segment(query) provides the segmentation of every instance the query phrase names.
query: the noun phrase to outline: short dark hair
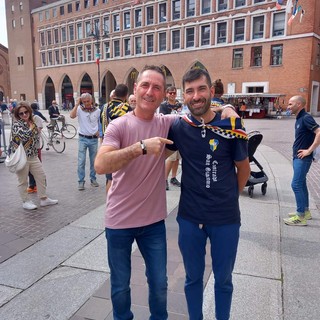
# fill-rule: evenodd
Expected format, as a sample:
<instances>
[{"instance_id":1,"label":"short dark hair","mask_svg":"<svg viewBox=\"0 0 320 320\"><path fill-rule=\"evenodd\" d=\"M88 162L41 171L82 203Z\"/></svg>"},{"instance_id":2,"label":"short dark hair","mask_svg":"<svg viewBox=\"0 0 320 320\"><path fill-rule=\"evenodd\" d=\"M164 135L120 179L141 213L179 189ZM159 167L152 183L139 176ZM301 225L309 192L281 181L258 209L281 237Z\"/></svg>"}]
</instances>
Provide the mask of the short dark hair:
<instances>
[{"instance_id":1,"label":"short dark hair","mask_svg":"<svg viewBox=\"0 0 320 320\"><path fill-rule=\"evenodd\" d=\"M115 96L119 98L126 98L128 94L128 86L124 84L118 84L115 89Z\"/></svg>"},{"instance_id":2,"label":"short dark hair","mask_svg":"<svg viewBox=\"0 0 320 320\"><path fill-rule=\"evenodd\" d=\"M162 75L164 82L164 89L166 86L166 76L162 68L158 66L154 65L145 65L139 74L137 79L136 82L138 83L140 80L141 75L146 71L150 70L153 71L157 72Z\"/></svg>"},{"instance_id":3,"label":"short dark hair","mask_svg":"<svg viewBox=\"0 0 320 320\"><path fill-rule=\"evenodd\" d=\"M184 77L183 75L182 84L183 89L184 91L186 81L187 82L191 82L196 80L204 76L206 79L208 86L211 87L211 79L209 74L206 70L198 68L193 68L195 69L191 69L185 73Z\"/></svg>"},{"instance_id":4,"label":"short dark hair","mask_svg":"<svg viewBox=\"0 0 320 320\"><path fill-rule=\"evenodd\" d=\"M169 92L175 91L176 92L177 91L175 86L169 86L166 90L167 94Z\"/></svg>"},{"instance_id":5,"label":"short dark hair","mask_svg":"<svg viewBox=\"0 0 320 320\"><path fill-rule=\"evenodd\" d=\"M31 106L30 104L32 110L38 110L38 104L34 102L32 104L31 102Z\"/></svg>"}]
</instances>

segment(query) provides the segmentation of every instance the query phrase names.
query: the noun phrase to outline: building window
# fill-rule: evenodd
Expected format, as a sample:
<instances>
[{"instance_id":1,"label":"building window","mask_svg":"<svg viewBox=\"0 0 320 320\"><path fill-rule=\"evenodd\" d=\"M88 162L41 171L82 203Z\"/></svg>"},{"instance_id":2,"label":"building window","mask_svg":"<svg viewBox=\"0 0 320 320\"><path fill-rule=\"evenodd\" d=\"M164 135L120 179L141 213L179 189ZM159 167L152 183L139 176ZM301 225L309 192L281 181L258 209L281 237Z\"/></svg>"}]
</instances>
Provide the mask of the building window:
<instances>
[{"instance_id":1,"label":"building window","mask_svg":"<svg viewBox=\"0 0 320 320\"><path fill-rule=\"evenodd\" d=\"M124 29L130 29L131 27L130 16L130 12L124 12Z\"/></svg>"},{"instance_id":2,"label":"building window","mask_svg":"<svg viewBox=\"0 0 320 320\"><path fill-rule=\"evenodd\" d=\"M135 54L138 55L142 53L142 39L139 35L139 37L135 37Z\"/></svg>"},{"instance_id":3,"label":"building window","mask_svg":"<svg viewBox=\"0 0 320 320\"><path fill-rule=\"evenodd\" d=\"M275 45L271 46L271 59L270 64L273 65L282 65L283 47L283 45Z\"/></svg>"},{"instance_id":4,"label":"building window","mask_svg":"<svg viewBox=\"0 0 320 320\"><path fill-rule=\"evenodd\" d=\"M172 50L179 49L180 47L180 30L176 30L172 31Z\"/></svg>"},{"instance_id":5,"label":"building window","mask_svg":"<svg viewBox=\"0 0 320 320\"><path fill-rule=\"evenodd\" d=\"M151 35L147 35L147 53L153 53L154 51L154 36L152 33Z\"/></svg>"},{"instance_id":6,"label":"building window","mask_svg":"<svg viewBox=\"0 0 320 320\"><path fill-rule=\"evenodd\" d=\"M104 17L103 24L103 29L105 34L108 35L110 32L110 25L109 21L110 23L109 17Z\"/></svg>"},{"instance_id":7,"label":"building window","mask_svg":"<svg viewBox=\"0 0 320 320\"><path fill-rule=\"evenodd\" d=\"M19 57L17 58L18 62L18 65L23 65L24 64L24 60L22 55L21 57Z\"/></svg>"},{"instance_id":8,"label":"building window","mask_svg":"<svg viewBox=\"0 0 320 320\"><path fill-rule=\"evenodd\" d=\"M89 8L89 0L84 0L84 7L85 9Z\"/></svg>"},{"instance_id":9,"label":"building window","mask_svg":"<svg viewBox=\"0 0 320 320\"><path fill-rule=\"evenodd\" d=\"M245 34L245 20L243 19L239 20L235 20L234 25L234 41L242 41L246 38L244 38Z\"/></svg>"},{"instance_id":10,"label":"building window","mask_svg":"<svg viewBox=\"0 0 320 320\"><path fill-rule=\"evenodd\" d=\"M80 11L81 7L80 1L76 1L75 5L75 9L76 11Z\"/></svg>"},{"instance_id":11,"label":"building window","mask_svg":"<svg viewBox=\"0 0 320 320\"><path fill-rule=\"evenodd\" d=\"M48 53L48 64L49 66L53 65L53 58L52 53L50 50Z\"/></svg>"},{"instance_id":12,"label":"building window","mask_svg":"<svg viewBox=\"0 0 320 320\"><path fill-rule=\"evenodd\" d=\"M72 13L72 3L71 3L67 5L67 11L68 13Z\"/></svg>"},{"instance_id":13,"label":"building window","mask_svg":"<svg viewBox=\"0 0 320 320\"><path fill-rule=\"evenodd\" d=\"M159 51L165 51L167 50L166 41L166 33L164 32L160 33L159 34Z\"/></svg>"},{"instance_id":14,"label":"building window","mask_svg":"<svg viewBox=\"0 0 320 320\"><path fill-rule=\"evenodd\" d=\"M61 29L61 42L66 42L66 29L67 28L63 27Z\"/></svg>"},{"instance_id":15,"label":"building window","mask_svg":"<svg viewBox=\"0 0 320 320\"><path fill-rule=\"evenodd\" d=\"M86 21L85 24L85 36L86 38L91 37L92 31L93 31L92 29L92 25L91 21Z\"/></svg>"},{"instance_id":16,"label":"building window","mask_svg":"<svg viewBox=\"0 0 320 320\"><path fill-rule=\"evenodd\" d=\"M262 66L262 46L257 46L259 47L252 47L251 50L251 66L253 67Z\"/></svg>"},{"instance_id":17,"label":"building window","mask_svg":"<svg viewBox=\"0 0 320 320\"><path fill-rule=\"evenodd\" d=\"M235 0L235 5L236 9L237 7L241 7L246 5L246 0Z\"/></svg>"},{"instance_id":18,"label":"building window","mask_svg":"<svg viewBox=\"0 0 320 320\"><path fill-rule=\"evenodd\" d=\"M13 3L11 6L11 12L13 13L15 10Z\"/></svg>"},{"instance_id":19,"label":"building window","mask_svg":"<svg viewBox=\"0 0 320 320\"><path fill-rule=\"evenodd\" d=\"M69 40L71 41L75 40L74 27L74 25L70 25L69 28Z\"/></svg>"},{"instance_id":20,"label":"building window","mask_svg":"<svg viewBox=\"0 0 320 320\"><path fill-rule=\"evenodd\" d=\"M186 0L186 16L189 17L195 16L195 0Z\"/></svg>"},{"instance_id":21,"label":"building window","mask_svg":"<svg viewBox=\"0 0 320 320\"><path fill-rule=\"evenodd\" d=\"M42 22L43 20L43 12L40 12L39 15L39 22Z\"/></svg>"},{"instance_id":22,"label":"building window","mask_svg":"<svg viewBox=\"0 0 320 320\"><path fill-rule=\"evenodd\" d=\"M242 48L240 49L233 49L233 58L232 67L235 68L242 68L243 66L243 50Z\"/></svg>"},{"instance_id":23,"label":"building window","mask_svg":"<svg viewBox=\"0 0 320 320\"><path fill-rule=\"evenodd\" d=\"M55 64L60 64L60 57L59 50L56 50L55 53Z\"/></svg>"},{"instance_id":24,"label":"building window","mask_svg":"<svg viewBox=\"0 0 320 320\"><path fill-rule=\"evenodd\" d=\"M265 2L265 0L254 0L254 4Z\"/></svg>"},{"instance_id":25,"label":"building window","mask_svg":"<svg viewBox=\"0 0 320 320\"><path fill-rule=\"evenodd\" d=\"M41 53L41 62L42 66L46 66L46 54L45 53Z\"/></svg>"},{"instance_id":26,"label":"building window","mask_svg":"<svg viewBox=\"0 0 320 320\"><path fill-rule=\"evenodd\" d=\"M154 22L154 10L153 6L150 6L146 8L146 24L149 25L153 24Z\"/></svg>"},{"instance_id":27,"label":"building window","mask_svg":"<svg viewBox=\"0 0 320 320\"><path fill-rule=\"evenodd\" d=\"M115 32L120 31L120 18L119 14L117 14L113 16L113 31Z\"/></svg>"},{"instance_id":28,"label":"building window","mask_svg":"<svg viewBox=\"0 0 320 320\"><path fill-rule=\"evenodd\" d=\"M201 46L209 45L210 43L210 25L203 25L205 26L201 26Z\"/></svg>"},{"instance_id":29,"label":"building window","mask_svg":"<svg viewBox=\"0 0 320 320\"><path fill-rule=\"evenodd\" d=\"M131 55L131 39L129 38L125 39L124 40L124 52L125 56L127 56Z\"/></svg>"},{"instance_id":30,"label":"building window","mask_svg":"<svg viewBox=\"0 0 320 320\"><path fill-rule=\"evenodd\" d=\"M52 37L51 30L48 30L47 33L47 41L48 45L51 45L52 43Z\"/></svg>"},{"instance_id":31,"label":"building window","mask_svg":"<svg viewBox=\"0 0 320 320\"><path fill-rule=\"evenodd\" d=\"M16 23L14 19L12 21L12 28L14 29L16 27Z\"/></svg>"},{"instance_id":32,"label":"building window","mask_svg":"<svg viewBox=\"0 0 320 320\"><path fill-rule=\"evenodd\" d=\"M78 62L83 62L83 47L81 46L82 47L77 47L78 55Z\"/></svg>"},{"instance_id":33,"label":"building window","mask_svg":"<svg viewBox=\"0 0 320 320\"><path fill-rule=\"evenodd\" d=\"M253 25L252 30L252 39L258 39L263 38L264 34L264 16L259 16L257 17L253 17L252 24Z\"/></svg>"},{"instance_id":34,"label":"building window","mask_svg":"<svg viewBox=\"0 0 320 320\"><path fill-rule=\"evenodd\" d=\"M97 6L98 4L98 0L93 0L93 6Z\"/></svg>"},{"instance_id":35,"label":"building window","mask_svg":"<svg viewBox=\"0 0 320 320\"><path fill-rule=\"evenodd\" d=\"M62 62L63 64L67 64L68 60L67 62L67 51L68 50L64 49L62 51Z\"/></svg>"},{"instance_id":36,"label":"building window","mask_svg":"<svg viewBox=\"0 0 320 320\"><path fill-rule=\"evenodd\" d=\"M186 45L187 49L189 47L194 47L195 45L195 31L194 27L190 27L192 28L186 28Z\"/></svg>"},{"instance_id":37,"label":"building window","mask_svg":"<svg viewBox=\"0 0 320 320\"><path fill-rule=\"evenodd\" d=\"M228 1L226 0L218 0L217 3L217 11L220 11L227 10L228 6Z\"/></svg>"},{"instance_id":38,"label":"building window","mask_svg":"<svg viewBox=\"0 0 320 320\"><path fill-rule=\"evenodd\" d=\"M206 14L211 12L211 1L209 0L202 0L201 3L201 12L202 14Z\"/></svg>"},{"instance_id":39,"label":"building window","mask_svg":"<svg viewBox=\"0 0 320 320\"><path fill-rule=\"evenodd\" d=\"M92 61L92 52L91 43L90 45L86 45L86 61Z\"/></svg>"},{"instance_id":40,"label":"building window","mask_svg":"<svg viewBox=\"0 0 320 320\"><path fill-rule=\"evenodd\" d=\"M54 43L57 44L59 43L59 29L54 29Z\"/></svg>"},{"instance_id":41,"label":"building window","mask_svg":"<svg viewBox=\"0 0 320 320\"><path fill-rule=\"evenodd\" d=\"M227 24L226 22L222 22L217 24L217 42L218 44L222 43L226 43L227 39L226 40L227 28Z\"/></svg>"},{"instance_id":42,"label":"building window","mask_svg":"<svg viewBox=\"0 0 320 320\"><path fill-rule=\"evenodd\" d=\"M181 7L181 1L179 0L172 0L172 20L175 20L180 19Z\"/></svg>"},{"instance_id":43,"label":"building window","mask_svg":"<svg viewBox=\"0 0 320 320\"><path fill-rule=\"evenodd\" d=\"M320 44L319 42L317 48L316 61L316 65L319 66L320 66Z\"/></svg>"},{"instance_id":44,"label":"building window","mask_svg":"<svg viewBox=\"0 0 320 320\"><path fill-rule=\"evenodd\" d=\"M105 41L107 42L104 42L104 47L105 59L109 59L110 57L110 45L109 41Z\"/></svg>"},{"instance_id":45,"label":"building window","mask_svg":"<svg viewBox=\"0 0 320 320\"><path fill-rule=\"evenodd\" d=\"M64 15L64 6L60 6L59 11L60 9L60 15Z\"/></svg>"},{"instance_id":46,"label":"building window","mask_svg":"<svg viewBox=\"0 0 320 320\"><path fill-rule=\"evenodd\" d=\"M50 12L51 11L47 10L45 12L45 19L48 20L50 19Z\"/></svg>"},{"instance_id":47,"label":"building window","mask_svg":"<svg viewBox=\"0 0 320 320\"><path fill-rule=\"evenodd\" d=\"M44 32L41 32L40 35L40 46L45 46L45 36Z\"/></svg>"},{"instance_id":48,"label":"building window","mask_svg":"<svg viewBox=\"0 0 320 320\"><path fill-rule=\"evenodd\" d=\"M57 8L53 8L52 11L52 15L54 18L57 17Z\"/></svg>"},{"instance_id":49,"label":"building window","mask_svg":"<svg viewBox=\"0 0 320 320\"><path fill-rule=\"evenodd\" d=\"M24 25L24 21L23 17L20 17L20 26L22 27Z\"/></svg>"},{"instance_id":50,"label":"building window","mask_svg":"<svg viewBox=\"0 0 320 320\"><path fill-rule=\"evenodd\" d=\"M78 23L77 26L77 38L78 40L83 39L83 30L82 23Z\"/></svg>"},{"instance_id":51,"label":"building window","mask_svg":"<svg viewBox=\"0 0 320 320\"><path fill-rule=\"evenodd\" d=\"M273 25L272 36L280 36L284 35L285 25L285 12L281 12L279 13L275 13L273 16Z\"/></svg>"},{"instance_id":52,"label":"building window","mask_svg":"<svg viewBox=\"0 0 320 320\"><path fill-rule=\"evenodd\" d=\"M114 40L113 46L114 48L114 57L119 57L120 55L120 41L118 40Z\"/></svg>"},{"instance_id":53,"label":"building window","mask_svg":"<svg viewBox=\"0 0 320 320\"><path fill-rule=\"evenodd\" d=\"M70 52L69 50L70 54L70 61L71 63L75 63L75 49L74 48L70 48Z\"/></svg>"},{"instance_id":54,"label":"building window","mask_svg":"<svg viewBox=\"0 0 320 320\"><path fill-rule=\"evenodd\" d=\"M142 25L142 13L141 9L137 9L136 11L135 9L135 27L141 27Z\"/></svg>"},{"instance_id":55,"label":"building window","mask_svg":"<svg viewBox=\"0 0 320 320\"><path fill-rule=\"evenodd\" d=\"M166 3L163 3L159 4L159 23L164 22L168 21L167 20L167 5Z\"/></svg>"}]
</instances>

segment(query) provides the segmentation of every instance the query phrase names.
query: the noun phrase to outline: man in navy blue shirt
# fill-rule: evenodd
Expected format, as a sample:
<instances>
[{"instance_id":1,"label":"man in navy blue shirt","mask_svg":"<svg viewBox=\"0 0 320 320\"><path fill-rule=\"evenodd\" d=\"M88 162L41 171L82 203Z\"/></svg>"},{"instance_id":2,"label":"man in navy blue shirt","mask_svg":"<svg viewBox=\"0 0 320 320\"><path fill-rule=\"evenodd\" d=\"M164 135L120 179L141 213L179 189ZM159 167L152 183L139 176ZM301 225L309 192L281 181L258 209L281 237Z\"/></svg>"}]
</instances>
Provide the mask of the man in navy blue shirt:
<instances>
[{"instance_id":1,"label":"man in navy blue shirt","mask_svg":"<svg viewBox=\"0 0 320 320\"><path fill-rule=\"evenodd\" d=\"M233 118L222 120L220 114L214 112L210 107L211 102L214 92L209 74L205 70L199 69L192 69L185 74L182 81L184 100L192 114L176 120L170 128L168 138L173 141L174 145L166 145L169 150L179 150L182 157L182 168L181 191L177 220L179 225L179 246L183 259L186 272L185 290L190 320L203 319L202 309L203 299L203 278L205 266L206 242L209 237L211 244L212 267L215 279L215 295L216 319L224 320L229 319L233 289L232 274L236 256L239 237L240 221L239 194L245 186L250 174L250 167L248 157L246 135L241 125L238 131L234 125L242 120Z\"/></svg>"},{"instance_id":2,"label":"man in navy blue shirt","mask_svg":"<svg viewBox=\"0 0 320 320\"><path fill-rule=\"evenodd\" d=\"M313 152L320 143L320 130L319 126L311 115L307 113L305 109L306 101L302 96L293 96L289 101L288 107L287 109L296 115L295 130L295 140L293 146L293 170L294 172L291 184L292 189L294 193L296 201L296 211L288 214L289 218L284 219L285 224L296 226L307 226L307 220L312 219L311 213L309 209L309 197L307 185L307 174L312 163L313 156Z\"/></svg>"}]
</instances>

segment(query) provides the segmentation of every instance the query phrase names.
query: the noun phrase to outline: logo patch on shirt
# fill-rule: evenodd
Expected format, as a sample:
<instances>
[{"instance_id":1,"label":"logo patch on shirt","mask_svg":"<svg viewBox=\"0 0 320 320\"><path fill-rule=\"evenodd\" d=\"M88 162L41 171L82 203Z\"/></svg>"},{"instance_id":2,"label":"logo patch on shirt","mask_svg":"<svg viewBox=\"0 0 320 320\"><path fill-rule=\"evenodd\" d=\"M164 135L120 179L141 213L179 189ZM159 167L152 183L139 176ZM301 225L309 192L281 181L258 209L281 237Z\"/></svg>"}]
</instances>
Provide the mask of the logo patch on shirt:
<instances>
[{"instance_id":1,"label":"logo patch on shirt","mask_svg":"<svg viewBox=\"0 0 320 320\"><path fill-rule=\"evenodd\" d=\"M209 142L210 148L213 153L217 148L219 143L220 142L216 139L211 139Z\"/></svg>"}]
</instances>

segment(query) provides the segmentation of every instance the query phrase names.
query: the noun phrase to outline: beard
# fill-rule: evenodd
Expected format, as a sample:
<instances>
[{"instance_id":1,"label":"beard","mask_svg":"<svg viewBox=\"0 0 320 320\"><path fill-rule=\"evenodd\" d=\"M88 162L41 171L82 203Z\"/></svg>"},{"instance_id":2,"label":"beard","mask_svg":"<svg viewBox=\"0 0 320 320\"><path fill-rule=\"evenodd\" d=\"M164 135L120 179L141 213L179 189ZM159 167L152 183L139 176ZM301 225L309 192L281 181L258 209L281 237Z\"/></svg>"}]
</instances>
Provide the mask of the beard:
<instances>
[{"instance_id":1,"label":"beard","mask_svg":"<svg viewBox=\"0 0 320 320\"><path fill-rule=\"evenodd\" d=\"M196 101L192 99L188 105L188 107L192 115L197 116L201 116L207 113L207 111L210 109L211 101L212 100L203 98ZM203 104L200 106L196 105L198 104Z\"/></svg>"}]
</instances>

